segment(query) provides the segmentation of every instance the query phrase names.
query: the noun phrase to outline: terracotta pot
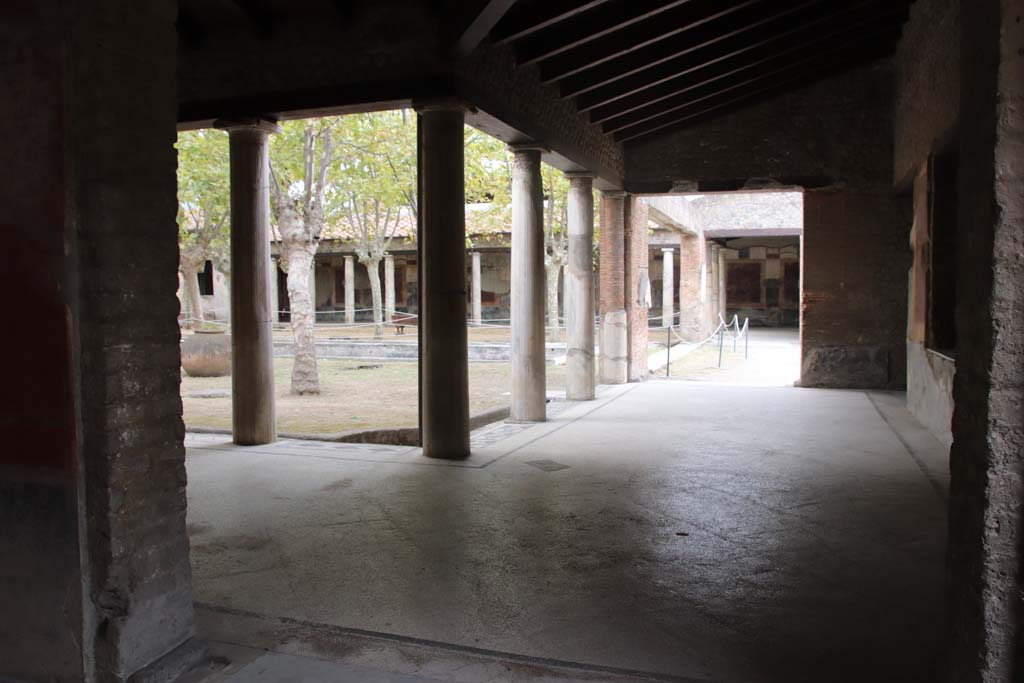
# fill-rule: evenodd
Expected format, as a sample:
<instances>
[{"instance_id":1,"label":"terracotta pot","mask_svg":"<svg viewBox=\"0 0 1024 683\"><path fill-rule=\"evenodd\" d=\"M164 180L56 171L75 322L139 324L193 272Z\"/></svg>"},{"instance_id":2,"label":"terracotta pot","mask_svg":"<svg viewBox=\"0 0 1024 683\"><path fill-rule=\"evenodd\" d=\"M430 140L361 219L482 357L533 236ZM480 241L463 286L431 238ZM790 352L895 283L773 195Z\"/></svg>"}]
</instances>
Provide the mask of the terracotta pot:
<instances>
[{"instance_id":1,"label":"terracotta pot","mask_svg":"<svg viewBox=\"0 0 1024 683\"><path fill-rule=\"evenodd\" d=\"M187 374L194 377L215 377L231 375L232 348L230 335L221 330L211 331L197 330L194 334L188 337L183 341L181 351L181 360L182 366Z\"/></svg>"}]
</instances>

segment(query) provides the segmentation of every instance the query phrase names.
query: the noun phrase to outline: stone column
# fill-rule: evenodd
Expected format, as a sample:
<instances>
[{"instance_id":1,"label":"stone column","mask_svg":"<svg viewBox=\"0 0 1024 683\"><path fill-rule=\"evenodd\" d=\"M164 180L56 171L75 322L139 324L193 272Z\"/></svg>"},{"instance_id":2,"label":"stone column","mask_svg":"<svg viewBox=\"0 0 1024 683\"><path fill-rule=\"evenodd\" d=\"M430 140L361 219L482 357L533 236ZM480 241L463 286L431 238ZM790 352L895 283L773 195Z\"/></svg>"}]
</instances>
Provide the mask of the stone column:
<instances>
[{"instance_id":1,"label":"stone column","mask_svg":"<svg viewBox=\"0 0 1024 683\"><path fill-rule=\"evenodd\" d=\"M570 400L592 400L595 396L594 333L593 240L593 175L585 173L568 173L570 184L568 195L568 260L565 271L565 309L567 344L567 362L566 397Z\"/></svg>"},{"instance_id":2,"label":"stone column","mask_svg":"<svg viewBox=\"0 0 1024 683\"><path fill-rule=\"evenodd\" d=\"M386 254L384 258L385 274L385 300L384 304L385 310L385 322L391 322L393 318L393 312L395 308L396 297L395 292L395 268L394 257L390 254Z\"/></svg>"},{"instance_id":3,"label":"stone column","mask_svg":"<svg viewBox=\"0 0 1024 683\"><path fill-rule=\"evenodd\" d=\"M271 257L269 266L270 270L269 284L270 290L271 320L273 324L279 322L279 310L278 269L278 262L275 257Z\"/></svg>"},{"instance_id":4,"label":"stone column","mask_svg":"<svg viewBox=\"0 0 1024 683\"><path fill-rule=\"evenodd\" d=\"M479 252L474 251L472 254L472 313L473 321L478 325L482 324L482 293L481 270L481 256Z\"/></svg>"},{"instance_id":5,"label":"stone column","mask_svg":"<svg viewBox=\"0 0 1024 683\"><path fill-rule=\"evenodd\" d=\"M355 321L355 261L352 255L344 255L344 300L345 322L352 325Z\"/></svg>"},{"instance_id":6,"label":"stone column","mask_svg":"<svg viewBox=\"0 0 1024 683\"><path fill-rule=\"evenodd\" d=\"M724 248L719 248L717 264L718 270L717 280L718 290L718 306L723 318L727 315L726 277L726 254Z\"/></svg>"},{"instance_id":7,"label":"stone column","mask_svg":"<svg viewBox=\"0 0 1024 683\"><path fill-rule=\"evenodd\" d=\"M663 326L672 326L674 321L674 248L665 248L661 250L663 255L662 264L662 322Z\"/></svg>"},{"instance_id":8,"label":"stone column","mask_svg":"<svg viewBox=\"0 0 1024 683\"><path fill-rule=\"evenodd\" d=\"M419 230L420 336L421 441L424 456L440 458L463 458L469 455L469 408L466 306L464 157L463 137L464 108L456 104L431 105L419 109L419 179L421 201Z\"/></svg>"},{"instance_id":9,"label":"stone column","mask_svg":"<svg viewBox=\"0 0 1024 683\"><path fill-rule=\"evenodd\" d=\"M545 339L543 188L540 168L542 148L534 143L510 146L514 154L512 177L512 250L511 286L512 379L510 419L514 421L545 421L546 412Z\"/></svg>"},{"instance_id":10,"label":"stone column","mask_svg":"<svg viewBox=\"0 0 1024 683\"><path fill-rule=\"evenodd\" d=\"M231 236L230 241L231 278L232 393L234 442L241 445L265 444L276 440L275 407L272 344L272 308L270 296L269 166L268 135L280 129L270 121L255 119L217 122L217 126L229 131L230 149Z\"/></svg>"},{"instance_id":11,"label":"stone column","mask_svg":"<svg viewBox=\"0 0 1024 683\"><path fill-rule=\"evenodd\" d=\"M626 196L624 192L603 192L601 196L600 227L600 288L602 319L601 323L599 375L601 384L622 384L628 381L628 342L627 319L625 308L625 232L624 225Z\"/></svg>"}]
</instances>

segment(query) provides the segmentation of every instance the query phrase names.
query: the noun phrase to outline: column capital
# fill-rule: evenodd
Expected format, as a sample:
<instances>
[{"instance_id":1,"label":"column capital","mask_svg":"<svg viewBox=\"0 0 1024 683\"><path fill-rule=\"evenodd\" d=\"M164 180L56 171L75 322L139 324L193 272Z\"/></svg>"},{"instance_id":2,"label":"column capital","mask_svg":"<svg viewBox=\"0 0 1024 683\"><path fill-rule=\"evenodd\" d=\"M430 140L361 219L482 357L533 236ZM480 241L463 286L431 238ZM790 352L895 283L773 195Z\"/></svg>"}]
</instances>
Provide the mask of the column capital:
<instances>
[{"instance_id":1,"label":"column capital","mask_svg":"<svg viewBox=\"0 0 1024 683\"><path fill-rule=\"evenodd\" d=\"M412 101L412 107L417 113L440 112L453 112L472 113L476 112L476 108L466 100L454 97L446 97L444 98L436 98L417 100Z\"/></svg>"},{"instance_id":2,"label":"column capital","mask_svg":"<svg viewBox=\"0 0 1024 683\"><path fill-rule=\"evenodd\" d=\"M612 190L606 191L602 190L601 193L603 197L618 199L625 198L628 193L623 190Z\"/></svg>"},{"instance_id":3,"label":"column capital","mask_svg":"<svg viewBox=\"0 0 1024 683\"><path fill-rule=\"evenodd\" d=\"M550 149L546 146L540 143L534 142L521 142L519 143L512 143L508 145L508 149L515 154L523 152L537 151L542 154L550 152Z\"/></svg>"},{"instance_id":4,"label":"column capital","mask_svg":"<svg viewBox=\"0 0 1024 683\"><path fill-rule=\"evenodd\" d=\"M591 180L595 178L596 174L590 171L567 171L563 172L565 177L571 180L578 179Z\"/></svg>"},{"instance_id":5,"label":"column capital","mask_svg":"<svg viewBox=\"0 0 1024 683\"><path fill-rule=\"evenodd\" d=\"M276 121L267 118L259 117L238 117L240 118L220 119L214 121L214 127L232 133L240 131L248 131L261 132L265 134L279 133L282 130Z\"/></svg>"},{"instance_id":6,"label":"column capital","mask_svg":"<svg viewBox=\"0 0 1024 683\"><path fill-rule=\"evenodd\" d=\"M662 252L665 253L670 253L674 252L674 248L672 247L664 247L666 248L662 248Z\"/></svg>"}]
</instances>

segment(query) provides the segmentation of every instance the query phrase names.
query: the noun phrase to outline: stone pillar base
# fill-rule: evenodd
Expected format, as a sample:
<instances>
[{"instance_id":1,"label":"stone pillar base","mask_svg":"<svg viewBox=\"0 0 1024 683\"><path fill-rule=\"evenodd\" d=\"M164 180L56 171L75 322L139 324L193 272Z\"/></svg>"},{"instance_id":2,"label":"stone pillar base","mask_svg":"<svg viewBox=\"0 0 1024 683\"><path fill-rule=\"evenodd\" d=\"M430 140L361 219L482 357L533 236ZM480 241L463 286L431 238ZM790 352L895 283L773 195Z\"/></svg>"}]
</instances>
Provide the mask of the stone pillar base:
<instances>
[{"instance_id":1,"label":"stone pillar base","mask_svg":"<svg viewBox=\"0 0 1024 683\"><path fill-rule=\"evenodd\" d=\"M627 316L624 310L607 312L603 318L601 326L600 361L600 384L623 384L628 382L628 371Z\"/></svg>"}]
</instances>

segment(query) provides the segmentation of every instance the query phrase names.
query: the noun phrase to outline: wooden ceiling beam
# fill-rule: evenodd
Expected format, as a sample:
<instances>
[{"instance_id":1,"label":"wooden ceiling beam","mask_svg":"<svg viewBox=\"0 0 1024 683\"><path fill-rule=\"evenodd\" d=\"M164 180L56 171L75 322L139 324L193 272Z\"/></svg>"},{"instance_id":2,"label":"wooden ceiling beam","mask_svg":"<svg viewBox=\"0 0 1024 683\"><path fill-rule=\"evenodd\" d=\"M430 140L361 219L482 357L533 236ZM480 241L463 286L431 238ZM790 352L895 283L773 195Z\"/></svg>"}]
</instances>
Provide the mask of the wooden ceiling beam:
<instances>
[{"instance_id":1,"label":"wooden ceiling beam","mask_svg":"<svg viewBox=\"0 0 1024 683\"><path fill-rule=\"evenodd\" d=\"M571 20L516 41L515 45L516 63L521 66L534 64L609 36L623 32L632 27L642 26L664 31L673 20L666 13L670 10L683 7L694 2L706 2L710 0L634 0L630 2L607 3Z\"/></svg>"},{"instance_id":2,"label":"wooden ceiling beam","mask_svg":"<svg viewBox=\"0 0 1024 683\"><path fill-rule=\"evenodd\" d=\"M497 24L490 33L491 40L496 44L505 44L531 35L539 31L569 20L609 2L609 0L591 0L583 2L579 0L548 0L531 3L520 0Z\"/></svg>"},{"instance_id":3,"label":"wooden ceiling beam","mask_svg":"<svg viewBox=\"0 0 1024 683\"><path fill-rule=\"evenodd\" d=\"M631 113L704 86L755 70L763 71L801 56L830 51L831 45L846 43L852 34L873 35L892 28L896 24L887 17L877 17L870 20L836 26L814 32L805 32L798 38L790 35L784 43L789 46L780 50L779 41L773 41L769 49L736 54L726 59L701 64L674 78L667 79L651 87L635 90L631 94L589 109L591 123L598 123ZM587 111L581 106L580 111Z\"/></svg>"},{"instance_id":4,"label":"wooden ceiling beam","mask_svg":"<svg viewBox=\"0 0 1024 683\"><path fill-rule=\"evenodd\" d=\"M500 20L506 14L517 0L486 0L475 13L467 26L459 34L453 42L451 50L453 56L460 58L467 56L474 51Z\"/></svg>"},{"instance_id":5,"label":"wooden ceiling beam","mask_svg":"<svg viewBox=\"0 0 1024 683\"><path fill-rule=\"evenodd\" d=\"M633 74L630 78L617 79L606 84L579 94L576 98L576 104L580 112L596 111L619 101L632 98L669 82L676 82L690 74L709 73L708 69L727 70L726 63L736 63L738 59L756 60L777 52L788 46L816 41L823 35L841 35L852 27L875 21L901 21L906 15L906 6L888 4L882 8L874 7L882 0L871 0L862 4L863 10L855 13L843 12L824 14L818 11L798 23L778 21L763 25L754 40L744 32L722 41L717 41Z\"/></svg>"},{"instance_id":6,"label":"wooden ceiling beam","mask_svg":"<svg viewBox=\"0 0 1024 683\"><path fill-rule=\"evenodd\" d=\"M801 65L795 65L787 71L776 72L770 79L752 79L748 81L700 98L683 107L676 108L619 130L613 133L615 140L622 143L644 137L671 127L689 125L713 116L721 116L730 110L765 100L792 89L809 84L821 78L882 57L892 52L895 40L885 43L877 42L868 49L830 59L816 59Z\"/></svg>"},{"instance_id":7,"label":"wooden ceiling beam","mask_svg":"<svg viewBox=\"0 0 1024 683\"><path fill-rule=\"evenodd\" d=\"M773 35L783 31L795 22L804 23L805 17L818 18L832 14L843 4L837 0L797 0L781 8L777 4L756 6L704 23L670 41L661 41L599 63L586 64L583 60L570 60L571 55L547 62L541 66L541 78L546 82L558 81L561 95L566 98L577 96L613 82L628 78L643 79L647 71L671 61L672 65L660 69L659 73L681 70L680 64L693 65L695 60L691 55L699 50L704 54L713 48L721 49L722 44L731 45L735 50L737 45L756 42L767 33ZM862 2L876 2L879 0L862 0Z\"/></svg>"}]
</instances>

